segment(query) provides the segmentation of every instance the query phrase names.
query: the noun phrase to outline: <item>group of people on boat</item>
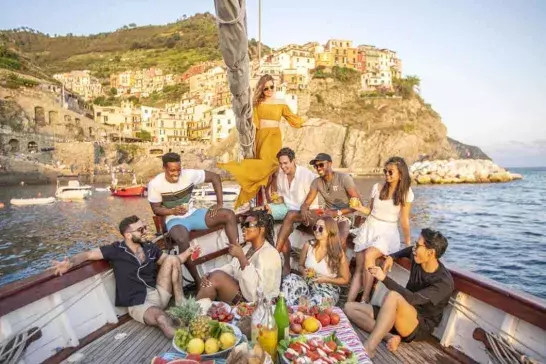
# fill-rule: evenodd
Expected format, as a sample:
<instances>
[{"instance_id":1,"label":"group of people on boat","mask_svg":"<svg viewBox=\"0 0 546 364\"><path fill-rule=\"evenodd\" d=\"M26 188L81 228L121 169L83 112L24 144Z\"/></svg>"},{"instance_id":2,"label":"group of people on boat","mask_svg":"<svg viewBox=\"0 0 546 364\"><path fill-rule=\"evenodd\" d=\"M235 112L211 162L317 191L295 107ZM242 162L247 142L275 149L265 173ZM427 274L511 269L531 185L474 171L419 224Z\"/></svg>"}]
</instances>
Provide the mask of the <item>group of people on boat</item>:
<instances>
[{"instance_id":1,"label":"group of people on boat","mask_svg":"<svg viewBox=\"0 0 546 364\"><path fill-rule=\"evenodd\" d=\"M176 304L184 300L181 278L181 264L185 265L198 287L197 299L207 298L234 304L244 301L254 302L259 289L271 299L283 291L289 305L297 305L301 297L307 298L312 304L337 303L343 286L350 285L345 311L350 320L371 334L364 345L371 356L383 338L394 351L402 340L407 342L422 339L439 324L454 287L450 273L439 260L448 247L447 239L439 232L423 228L416 244L411 246L409 215L414 198L407 163L400 157L389 158L384 167L385 180L373 186L368 207L364 205L354 181L350 175L334 171L332 157L326 153L319 153L309 163L317 173L297 164L295 152L288 147L283 148L279 124L282 115L293 127L302 127L305 123L284 104L273 99L274 83L272 76L265 75L258 82L254 96L255 158L218 165L231 173L242 188L236 206L242 205L253 199L263 187L268 202L245 213L241 223L242 239L239 239L239 220L232 210L223 207L221 176L210 171L182 168L179 154L167 153L162 158L164 170L148 184L148 199L155 215L164 217L170 240L178 246L179 255L167 255L153 244L145 242L146 225L137 216L131 216L122 220L119 227L123 240L55 263L56 273L61 274L85 260L106 259L112 263L116 280L116 306L129 307L129 314L137 321L159 327L169 338L174 335L173 323L164 310L173 295ZM222 227L229 242L230 262L200 277L191 256L200 246L190 246L190 231ZM211 182L217 197L217 204L207 209L194 208L191 202L191 193L195 185ZM292 249L290 237L297 225L314 236L301 247L298 271L291 271L290 258ZM394 259L403 257L411 259L410 279L404 288L388 276ZM370 295L374 280L381 281L390 290L380 307L370 305ZM356 266L351 280L349 248L353 248L356 258ZM366 216L364 223L351 230L357 214ZM399 224L402 229L405 248L400 250ZM377 266L378 258L384 258L383 268ZM275 221L280 222L280 230L275 234ZM348 237L351 233L354 237L350 246ZM357 297L362 290L361 300L357 303Z\"/></svg>"}]
</instances>

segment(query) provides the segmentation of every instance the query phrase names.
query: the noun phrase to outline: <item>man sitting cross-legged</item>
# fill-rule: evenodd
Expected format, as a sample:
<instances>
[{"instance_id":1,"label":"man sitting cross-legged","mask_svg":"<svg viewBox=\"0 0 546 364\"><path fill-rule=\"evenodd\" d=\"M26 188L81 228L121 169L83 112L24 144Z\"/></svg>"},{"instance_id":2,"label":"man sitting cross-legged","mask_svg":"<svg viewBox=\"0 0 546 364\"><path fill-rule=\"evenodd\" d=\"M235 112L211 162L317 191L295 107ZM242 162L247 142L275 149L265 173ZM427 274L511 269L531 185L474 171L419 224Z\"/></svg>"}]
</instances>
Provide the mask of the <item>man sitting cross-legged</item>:
<instances>
[{"instance_id":1,"label":"man sitting cross-legged","mask_svg":"<svg viewBox=\"0 0 546 364\"><path fill-rule=\"evenodd\" d=\"M370 268L370 272L377 280L382 281L389 290L384 299L381 307L371 305L366 303L348 302L345 306L344 310L349 319L362 329L371 333L364 345L370 356L373 356L377 347L384 338L387 343L388 350L396 351L401 341L408 342L421 340L430 334L437 325L441 322L444 309L447 305L454 288L454 284L451 274L438 259L444 254L448 245L447 239L439 232L424 228L415 246L406 248L387 257L382 269L376 266ZM386 276L386 272L391 270L393 258L407 257L411 259L411 268L409 280L405 288Z\"/></svg>"},{"instance_id":2,"label":"man sitting cross-legged","mask_svg":"<svg viewBox=\"0 0 546 364\"><path fill-rule=\"evenodd\" d=\"M359 193L351 176L349 175L333 171L331 156L325 153L319 153L310 163L318 173L319 177L314 180L311 185L309 191L299 211L289 211L286 215L278 235L276 247L278 251L283 253L284 258L283 277L290 273L290 252L291 248L289 237L293 231L295 223L302 222L307 225L312 225L317 221L320 216L316 211L312 209L312 205L317 197L321 195L324 200L326 209L322 213L333 218L338 222L339 235L344 252L346 245L347 236L348 238L351 221L346 217L355 211L349 207L349 202L351 198L356 198L360 199Z\"/></svg>"},{"instance_id":3,"label":"man sitting cross-legged","mask_svg":"<svg viewBox=\"0 0 546 364\"><path fill-rule=\"evenodd\" d=\"M223 195L221 179L219 175L210 171L190 169L182 169L180 157L177 153L166 153L162 158L164 172L155 177L148 185L148 200L155 215L160 216L166 216L166 225L169 235L178 246L181 252L189 248L190 238L190 231L197 230L204 230L221 225L224 229L230 244L236 244L238 240L237 220L233 211L223 208ZM202 208L196 209L192 206L191 195L194 187L205 182L212 183L216 196L217 204L207 209ZM189 259L185 265L195 282L199 287L200 281L196 266Z\"/></svg>"},{"instance_id":4,"label":"man sitting cross-legged","mask_svg":"<svg viewBox=\"0 0 546 364\"><path fill-rule=\"evenodd\" d=\"M144 236L147 227L138 217L133 215L122 220L119 225L119 230L125 240L88 251L80 253L70 258L66 258L60 262L53 262L55 273L61 275L73 267L86 261L104 259L110 262L113 268L116 285L116 306L128 308L129 315L135 320L148 325L159 327L168 338L173 338L176 329L170 318L163 310L168 304L173 293L177 305L184 301L181 279L181 264L186 261L197 247L189 249L177 256L171 256L164 254L156 245L146 242ZM157 272L157 265L161 266Z\"/></svg>"}]
</instances>

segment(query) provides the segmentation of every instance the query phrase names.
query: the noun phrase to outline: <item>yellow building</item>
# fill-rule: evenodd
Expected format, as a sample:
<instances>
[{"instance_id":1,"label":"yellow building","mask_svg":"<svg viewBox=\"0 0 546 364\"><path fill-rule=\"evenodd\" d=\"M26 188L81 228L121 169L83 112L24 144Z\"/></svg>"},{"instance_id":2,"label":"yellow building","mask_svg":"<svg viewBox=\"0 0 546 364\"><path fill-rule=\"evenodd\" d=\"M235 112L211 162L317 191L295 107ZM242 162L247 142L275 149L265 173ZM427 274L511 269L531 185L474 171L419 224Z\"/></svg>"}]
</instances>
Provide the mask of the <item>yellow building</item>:
<instances>
[{"instance_id":1,"label":"yellow building","mask_svg":"<svg viewBox=\"0 0 546 364\"><path fill-rule=\"evenodd\" d=\"M358 50L355 48L353 48L352 41L348 40L336 39L332 39L327 42L325 48L325 52L330 52L332 60L332 66L344 67L354 69L356 69L357 62L357 58Z\"/></svg>"},{"instance_id":2,"label":"yellow building","mask_svg":"<svg viewBox=\"0 0 546 364\"><path fill-rule=\"evenodd\" d=\"M318 53L314 53L315 63L316 67L322 66L325 67L332 67L334 64L334 59L332 53L329 51L323 51L325 52Z\"/></svg>"}]
</instances>

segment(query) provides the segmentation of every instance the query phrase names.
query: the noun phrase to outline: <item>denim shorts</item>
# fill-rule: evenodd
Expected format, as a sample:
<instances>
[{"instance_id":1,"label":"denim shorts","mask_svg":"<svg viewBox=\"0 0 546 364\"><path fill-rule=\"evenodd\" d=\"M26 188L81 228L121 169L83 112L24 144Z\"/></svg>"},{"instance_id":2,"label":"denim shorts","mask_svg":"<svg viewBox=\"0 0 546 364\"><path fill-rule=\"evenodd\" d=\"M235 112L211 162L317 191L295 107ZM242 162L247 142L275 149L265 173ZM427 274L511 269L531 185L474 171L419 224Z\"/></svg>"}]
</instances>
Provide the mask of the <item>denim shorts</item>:
<instances>
[{"instance_id":1,"label":"denim shorts","mask_svg":"<svg viewBox=\"0 0 546 364\"><path fill-rule=\"evenodd\" d=\"M166 224L167 230L170 231L174 226L179 225L184 226L188 231L205 230L209 228L206 224L205 219L208 209L200 209L196 209L190 216L182 218L178 217L169 220Z\"/></svg>"}]
</instances>

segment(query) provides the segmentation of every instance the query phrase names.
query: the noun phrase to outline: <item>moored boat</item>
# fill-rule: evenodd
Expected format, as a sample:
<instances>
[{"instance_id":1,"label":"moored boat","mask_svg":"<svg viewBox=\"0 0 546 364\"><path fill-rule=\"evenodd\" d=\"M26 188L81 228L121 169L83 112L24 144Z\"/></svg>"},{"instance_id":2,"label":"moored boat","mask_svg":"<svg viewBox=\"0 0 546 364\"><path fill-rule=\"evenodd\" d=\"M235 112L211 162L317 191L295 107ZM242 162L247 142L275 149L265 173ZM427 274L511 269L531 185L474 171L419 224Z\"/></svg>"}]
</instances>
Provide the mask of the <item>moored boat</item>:
<instances>
[{"instance_id":1,"label":"moored boat","mask_svg":"<svg viewBox=\"0 0 546 364\"><path fill-rule=\"evenodd\" d=\"M17 206L36 205L40 205L49 204L54 202L57 200L53 197L48 197L46 198L29 198L15 199L15 198L10 200L10 204Z\"/></svg>"},{"instance_id":2,"label":"moored boat","mask_svg":"<svg viewBox=\"0 0 546 364\"><path fill-rule=\"evenodd\" d=\"M197 201L201 201L216 202L216 194L213 188L207 186L203 187L197 188L192 191L192 198ZM223 202L232 202L236 201L238 195L241 189L237 187L223 187Z\"/></svg>"},{"instance_id":3,"label":"moored boat","mask_svg":"<svg viewBox=\"0 0 546 364\"><path fill-rule=\"evenodd\" d=\"M147 187L144 185L135 185L133 186L129 186L112 188L110 189L111 193L113 196L122 197L142 197L146 196L147 192Z\"/></svg>"},{"instance_id":4,"label":"moored boat","mask_svg":"<svg viewBox=\"0 0 546 364\"><path fill-rule=\"evenodd\" d=\"M56 198L62 200L83 200L89 198L92 194L92 186L86 185L81 185L79 179L78 181L78 176L59 176L57 180L57 189L55 195ZM61 181L68 178L68 182L66 185L62 185Z\"/></svg>"}]
</instances>

